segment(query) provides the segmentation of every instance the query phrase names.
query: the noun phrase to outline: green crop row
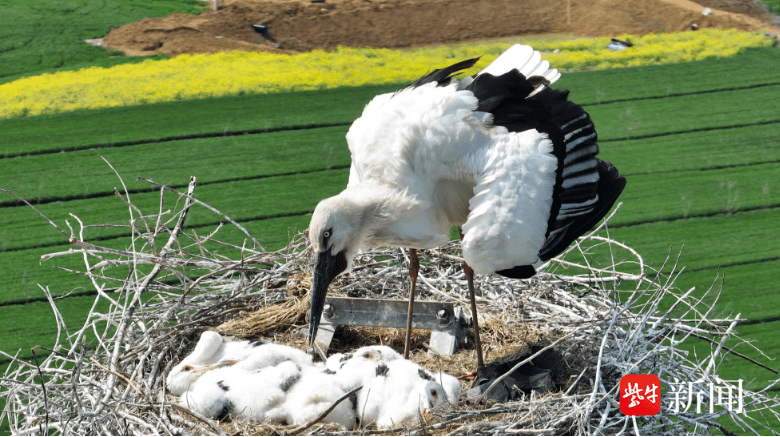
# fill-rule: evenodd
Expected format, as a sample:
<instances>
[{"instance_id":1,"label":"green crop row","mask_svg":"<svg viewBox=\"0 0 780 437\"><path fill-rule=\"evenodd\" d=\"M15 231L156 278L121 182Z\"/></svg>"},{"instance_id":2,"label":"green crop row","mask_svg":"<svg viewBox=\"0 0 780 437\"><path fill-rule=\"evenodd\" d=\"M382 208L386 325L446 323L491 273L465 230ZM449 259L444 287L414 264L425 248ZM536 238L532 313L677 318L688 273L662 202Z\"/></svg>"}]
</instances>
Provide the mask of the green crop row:
<instances>
[{"instance_id":1,"label":"green crop row","mask_svg":"<svg viewBox=\"0 0 780 437\"><path fill-rule=\"evenodd\" d=\"M338 169L299 175L290 175L199 186L196 190L196 198L216 208L239 222L243 222L304 212L313 210L319 200L336 194L344 188L348 179L348 169ZM128 209L121 199L112 196L108 198L98 198L49 203L37 206L38 210L66 230L65 219L75 226L77 222L67 214L73 213L86 224L104 224L127 225L129 220ZM27 206L4 208L4 227L0 231L0 246L4 251L30 247L50 245L62 241L63 236ZM130 195L131 202L147 214L158 213L160 194L158 190ZM188 224L194 226L217 223L225 220L200 205L194 205L189 213ZM118 235L129 235L127 228L93 228L87 232L88 238L105 238ZM178 211L183 203L176 194L168 192L165 196L164 210Z\"/></svg>"},{"instance_id":2,"label":"green crop row","mask_svg":"<svg viewBox=\"0 0 780 437\"><path fill-rule=\"evenodd\" d=\"M85 110L62 114L0 120L4 140L0 156L59 151L88 147L96 148L129 142L154 142L169 138L217 135L300 126L338 123L348 125L360 114L364 105L375 95L396 90L401 84L254 96L225 97L193 101L175 102L101 110ZM571 100L584 105L597 105L601 102L665 97L671 95L753 86L780 82L780 73L770 66L780 62L780 51L773 48L751 50L732 58L702 61L686 64L658 66L621 70L592 72L587 74L565 74L557 86L572 89ZM689 104L700 107L695 101L701 96L693 96ZM664 76L663 82L651 79ZM616 132L619 137L625 137L625 132ZM766 94L773 90L764 88Z\"/></svg>"},{"instance_id":3,"label":"green crop row","mask_svg":"<svg viewBox=\"0 0 780 437\"><path fill-rule=\"evenodd\" d=\"M625 204L621 212L612 222L614 226L681 219L763 208L774 208L780 205L780 191L776 186L776 176L780 171L780 162L710 170L694 170L634 175L620 200ZM217 208L239 222L249 221L312 210L320 199L337 194L347 184L348 168L333 170L201 185L197 191L199 199ZM27 206L4 207L4 226L0 233L0 248L4 251L55 244L64 238ZM97 197L63 202L54 202L38 205L38 209L64 229L69 212L75 214L85 223L127 224L127 206L118 198ZM156 211L159 207L159 190L131 194L132 202L144 211ZM189 223L194 226L217 222L220 218L196 205L192 211ZM88 233L91 238L105 238L111 236L128 234L128 230L121 228L95 228ZM185 180L181 174L177 179L156 175L156 179L182 185ZM178 196L172 193L167 193L164 210L171 209ZM613 160L620 169L619 160Z\"/></svg>"},{"instance_id":4,"label":"green crop row","mask_svg":"<svg viewBox=\"0 0 780 437\"><path fill-rule=\"evenodd\" d=\"M757 124L780 121L780 114L769 109L777 106L777 95L780 95L780 85L759 88L717 92L668 98L663 101L653 100L634 101L595 106L587 108L602 142L694 131Z\"/></svg>"},{"instance_id":5,"label":"green crop row","mask_svg":"<svg viewBox=\"0 0 780 437\"><path fill-rule=\"evenodd\" d=\"M122 177L129 190L134 191L153 189L149 183L135 179L139 176L161 183L186 186L191 175L195 175L200 183L289 174L349 166L350 154L345 141L346 127L325 128L275 132L265 134L193 139L100 150L85 150L56 154L47 154L0 160L0 173L2 177L2 187L24 196L32 202L86 198L95 195L110 195L115 187L121 187L115 173L100 157L104 157ZM1 196L0 206L19 202L10 196ZM64 169L55 172L51 169Z\"/></svg>"},{"instance_id":6,"label":"green crop row","mask_svg":"<svg viewBox=\"0 0 780 437\"><path fill-rule=\"evenodd\" d=\"M0 156L7 157L45 152L52 153L87 148L99 149L106 146L142 142L158 142L170 139L241 134L247 131L261 131L334 124L349 124L360 115L365 104L377 94L396 90L397 87L363 87L355 88L257 96L242 96L167 103L100 110L86 110L56 115L0 120L0 128L4 139Z\"/></svg>"},{"instance_id":7,"label":"green crop row","mask_svg":"<svg viewBox=\"0 0 780 437\"><path fill-rule=\"evenodd\" d=\"M778 208L738 212L730 215L722 214L710 217L700 217L668 221L662 221L615 229L611 229L612 238L623 242L635 250L654 267L658 268L667 257L671 248L673 259L683 244L685 247L681 264L694 271L765 261L780 258L780 235L771 231L777 222ZM605 264L609 256L601 249L596 249L594 253L595 258Z\"/></svg>"},{"instance_id":8,"label":"green crop row","mask_svg":"<svg viewBox=\"0 0 780 437\"><path fill-rule=\"evenodd\" d=\"M571 90L571 100L583 105L595 105L622 100L655 99L671 96L710 92L729 89L763 86L780 82L780 71L776 67L780 59L780 51L773 48L748 49L733 57L669 65L595 71L584 74L563 74L561 78L553 87L558 88L567 88Z\"/></svg>"},{"instance_id":9,"label":"green crop row","mask_svg":"<svg viewBox=\"0 0 780 437\"><path fill-rule=\"evenodd\" d=\"M600 144L601 153L605 156L625 175L645 175L665 173L692 170L707 170L776 162L780 161L780 123L726 129L721 129L631 140L606 142Z\"/></svg>"},{"instance_id":10,"label":"green crop row","mask_svg":"<svg viewBox=\"0 0 780 437\"><path fill-rule=\"evenodd\" d=\"M619 200L625 204L620 214L614 218L613 226L682 219L720 214L732 214L739 211L762 208L774 208L780 206L780 181L777 176L780 175L780 163L765 164L705 171L695 170L660 174L656 173L633 176Z\"/></svg>"},{"instance_id":11,"label":"green crop row","mask_svg":"<svg viewBox=\"0 0 780 437\"><path fill-rule=\"evenodd\" d=\"M30 300L40 299L43 295L37 284L51 287L51 292L58 296L73 291L84 291L94 287L82 276L57 270L52 266L59 266L81 271L85 268L82 257L69 255L55 258L41 263L41 257L46 254L64 252L77 247L64 243L41 248L4 252L0 252L0 264L4 269L4 273L0 279L0 305L12 303L20 303ZM239 223L268 250L276 250L285 246L288 242L292 232L302 231L308 227L310 217L306 214L244 222ZM214 238L236 245L241 246L247 236L234 226L225 224ZM130 242L128 237L117 237L95 241L88 239L88 241L108 248L123 249L128 247ZM192 228L201 237L208 235L218 228L218 224L211 224ZM253 242L249 241L247 247L251 247Z\"/></svg>"},{"instance_id":12,"label":"green crop row","mask_svg":"<svg viewBox=\"0 0 780 437\"><path fill-rule=\"evenodd\" d=\"M247 177L268 174L270 168L279 168L277 159L292 166L287 173L347 165L347 150L343 139L344 127L337 127L307 132L295 131L237 137L204 139L108 149L102 152L122 173L133 175L144 174L162 181L186 177L185 172L201 170L207 181L225 174ZM774 97L770 91L780 91L780 85L764 89L750 89L670 98L661 105L652 100L618 103L593 107L590 111L603 142L635 136L665 135L667 131L688 131L778 121L774 112L763 109L773 103ZM106 185L94 184L95 176L106 181L114 180L113 171L97 159L95 151L81 151L65 154L30 156L0 160L0 169L7 180L5 187L24 195L31 200L63 199L85 197L99 193L107 194ZM765 158L777 150L771 129L760 129L747 134L752 137L763 133L763 140L771 146L762 153L752 138L746 147ZM733 156L740 139L731 140L727 133L716 138L721 144L727 140L734 150L727 145L711 148ZM171 170L170 159L191 155L184 162L194 162L183 171ZM66 178L51 168L67 168L72 170ZM712 166L711 152L699 168ZM687 137L700 146L705 145L695 134ZM144 184L130 180L130 184L136 189L144 189ZM648 148L640 141L640 152L648 156ZM702 136L713 138L713 133L702 132ZM16 200L8 199L0 203L13 204ZM632 162L646 163L652 160L640 160ZM751 153L743 153L742 160Z\"/></svg>"}]
</instances>

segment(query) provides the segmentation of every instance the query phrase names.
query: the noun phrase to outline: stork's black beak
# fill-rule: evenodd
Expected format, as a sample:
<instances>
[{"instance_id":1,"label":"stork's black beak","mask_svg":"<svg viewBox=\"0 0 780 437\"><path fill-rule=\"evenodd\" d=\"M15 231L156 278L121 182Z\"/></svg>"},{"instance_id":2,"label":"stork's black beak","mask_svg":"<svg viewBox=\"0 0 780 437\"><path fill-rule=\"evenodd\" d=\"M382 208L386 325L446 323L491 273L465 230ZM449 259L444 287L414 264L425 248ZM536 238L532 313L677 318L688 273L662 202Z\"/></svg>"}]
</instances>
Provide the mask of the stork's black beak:
<instances>
[{"instance_id":1,"label":"stork's black beak","mask_svg":"<svg viewBox=\"0 0 780 437\"><path fill-rule=\"evenodd\" d=\"M334 278L346 269L347 265L346 254L346 249L333 256L330 250L326 250L318 253L314 271L313 284L311 292L311 307L309 323L309 334L308 339L309 345L312 345L318 330L320 320L323 310L328 287Z\"/></svg>"}]
</instances>

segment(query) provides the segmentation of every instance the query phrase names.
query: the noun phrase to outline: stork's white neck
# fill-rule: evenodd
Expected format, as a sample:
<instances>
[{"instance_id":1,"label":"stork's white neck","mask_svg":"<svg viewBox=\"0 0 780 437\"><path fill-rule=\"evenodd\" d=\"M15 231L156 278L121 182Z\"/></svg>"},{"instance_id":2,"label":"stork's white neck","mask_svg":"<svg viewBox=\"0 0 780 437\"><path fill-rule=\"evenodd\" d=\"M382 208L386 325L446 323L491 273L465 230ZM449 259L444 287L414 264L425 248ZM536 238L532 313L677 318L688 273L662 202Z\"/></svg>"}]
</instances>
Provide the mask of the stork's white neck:
<instances>
[{"instance_id":1,"label":"stork's white neck","mask_svg":"<svg viewBox=\"0 0 780 437\"><path fill-rule=\"evenodd\" d=\"M359 221L361 229L361 248L381 246L395 246L415 248L427 248L439 246L448 240L447 229L443 231L433 224L438 222L438 218L432 209L429 201L420 200L417 196L410 195L407 190L401 190L384 185L358 184L349 187L337 196L345 199L344 204L351 204L352 216L360 215Z\"/></svg>"}]
</instances>

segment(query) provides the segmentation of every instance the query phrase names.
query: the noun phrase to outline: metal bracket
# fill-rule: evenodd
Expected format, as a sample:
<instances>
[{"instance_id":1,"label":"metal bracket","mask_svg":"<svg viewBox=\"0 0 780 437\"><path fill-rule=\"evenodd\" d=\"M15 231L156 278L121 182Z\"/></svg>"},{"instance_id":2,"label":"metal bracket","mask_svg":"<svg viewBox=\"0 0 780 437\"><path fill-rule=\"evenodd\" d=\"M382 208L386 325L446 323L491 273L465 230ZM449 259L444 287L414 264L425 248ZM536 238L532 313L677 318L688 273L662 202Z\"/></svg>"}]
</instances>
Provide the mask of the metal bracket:
<instances>
[{"instance_id":1,"label":"metal bracket","mask_svg":"<svg viewBox=\"0 0 780 437\"><path fill-rule=\"evenodd\" d=\"M327 297L315 342L322 352L326 352L338 326L364 326L394 328L406 328L408 302L404 300L391 300L336 297ZM465 330L470 321L466 319L462 307L449 303L429 301L415 301L414 306L414 314L412 322L413 329L427 329L432 331L430 345L431 349L440 354L448 356L454 354L460 343L465 340L466 334Z\"/></svg>"}]
</instances>

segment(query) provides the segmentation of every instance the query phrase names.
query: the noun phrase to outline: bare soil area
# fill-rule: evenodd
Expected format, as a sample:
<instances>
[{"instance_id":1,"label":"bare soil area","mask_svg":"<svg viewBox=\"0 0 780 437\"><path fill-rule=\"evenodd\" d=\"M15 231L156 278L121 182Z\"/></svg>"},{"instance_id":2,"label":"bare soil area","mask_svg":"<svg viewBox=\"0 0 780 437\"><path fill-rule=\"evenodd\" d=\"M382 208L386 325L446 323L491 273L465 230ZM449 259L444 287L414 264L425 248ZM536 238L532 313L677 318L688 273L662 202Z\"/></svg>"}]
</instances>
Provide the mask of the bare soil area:
<instances>
[{"instance_id":1,"label":"bare soil area","mask_svg":"<svg viewBox=\"0 0 780 437\"><path fill-rule=\"evenodd\" d=\"M129 55L201 53L234 50L266 51L292 53L317 49L330 49L337 46L398 48L532 35L557 34L587 37L686 31L695 23L701 29L710 27L751 31L761 30L777 36L779 29L769 24L773 17L751 0L563 0L327 0L318 4L307 0L219 0L219 11L208 11L196 16L175 13L165 18L144 19L112 30L104 40L105 46L124 51ZM267 30L260 34L252 28L253 24L267 25ZM702 15L706 6L713 10L709 15Z\"/></svg>"}]
</instances>

